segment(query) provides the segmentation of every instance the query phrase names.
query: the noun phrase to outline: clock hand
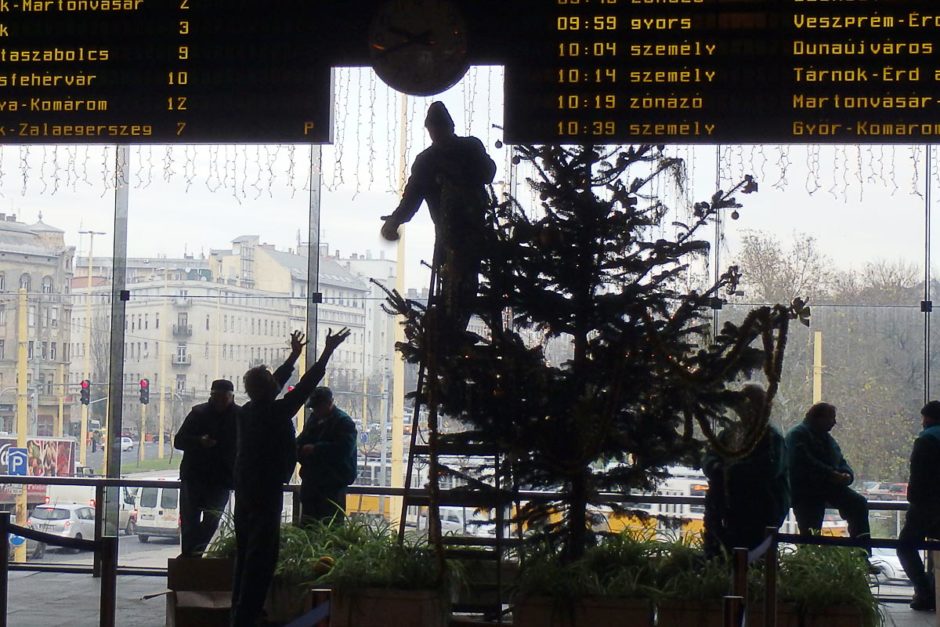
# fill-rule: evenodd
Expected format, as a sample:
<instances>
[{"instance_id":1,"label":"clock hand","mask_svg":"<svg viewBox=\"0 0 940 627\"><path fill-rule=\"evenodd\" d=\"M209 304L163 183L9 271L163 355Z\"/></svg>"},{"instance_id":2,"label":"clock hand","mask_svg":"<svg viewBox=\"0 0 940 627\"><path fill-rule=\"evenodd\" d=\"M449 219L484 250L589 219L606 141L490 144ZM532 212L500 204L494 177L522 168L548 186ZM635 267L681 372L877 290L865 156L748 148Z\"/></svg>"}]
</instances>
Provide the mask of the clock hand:
<instances>
[{"instance_id":1,"label":"clock hand","mask_svg":"<svg viewBox=\"0 0 940 627\"><path fill-rule=\"evenodd\" d=\"M421 33L415 34L408 33L406 40L398 43L387 48L383 48L378 44L373 44L371 47L384 56L410 46L414 45L433 46L435 42L431 39L432 33L431 29ZM394 32L391 27L389 32Z\"/></svg>"},{"instance_id":2,"label":"clock hand","mask_svg":"<svg viewBox=\"0 0 940 627\"><path fill-rule=\"evenodd\" d=\"M417 45L416 41L410 39L396 44L387 48L382 47L380 44L372 44L372 48L377 51L380 55L385 56L392 53L410 46Z\"/></svg>"}]
</instances>

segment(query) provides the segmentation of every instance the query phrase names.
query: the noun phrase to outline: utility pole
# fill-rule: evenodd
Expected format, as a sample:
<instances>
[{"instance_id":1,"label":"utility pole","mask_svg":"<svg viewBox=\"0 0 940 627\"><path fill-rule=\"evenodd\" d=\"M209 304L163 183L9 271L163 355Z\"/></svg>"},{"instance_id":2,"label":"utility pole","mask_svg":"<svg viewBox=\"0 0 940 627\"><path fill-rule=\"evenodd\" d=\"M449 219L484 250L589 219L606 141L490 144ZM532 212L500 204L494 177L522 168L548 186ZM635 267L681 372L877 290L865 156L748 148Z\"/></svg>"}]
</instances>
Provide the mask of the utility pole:
<instances>
[{"instance_id":1,"label":"utility pole","mask_svg":"<svg viewBox=\"0 0 940 627\"><path fill-rule=\"evenodd\" d=\"M17 321L17 372L16 383L17 397L16 420L17 447L22 449L27 447L28 405L27 363L28 359L28 327L27 323L28 295L26 289L21 287L18 292ZM27 498L28 485L17 486L20 491L16 498L15 520L17 525L26 526L28 506ZM18 562L26 562L26 542L15 548L14 559Z\"/></svg>"},{"instance_id":2,"label":"utility pole","mask_svg":"<svg viewBox=\"0 0 940 627\"><path fill-rule=\"evenodd\" d=\"M404 381L405 370L403 356L396 354L393 358L392 430L391 447L391 487L403 487L404 474L403 469ZM408 100L407 95L401 94L399 174L399 196L403 193L407 178L407 174ZM405 294L405 226L400 226L397 250L395 287L399 294ZM401 519L402 497L392 497L391 520L396 522ZM395 324L394 344L405 341L403 324ZM387 437L383 431L382 438Z\"/></svg>"},{"instance_id":3,"label":"utility pole","mask_svg":"<svg viewBox=\"0 0 940 627\"><path fill-rule=\"evenodd\" d=\"M92 318L91 304L93 283L92 279L93 267L93 244L95 235L102 235L106 233L89 230L83 230L78 233L89 235L89 244L87 270L87 276L85 300L85 323L84 378L94 383L91 371L91 366ZM86 465L86 456L88 429L89 409L90 405L82 405L79 447L79 465ZM111 425L102 425L106 430Z\"/></svg>"},{"instance_id":4,"label":"utility pole","mask_svg":"<svg viewBox=\"0 0 940 627\"><path fill-rule=\"evenodd\" d=\"M162 350L159 355L160 367L160 395L158 417L158 459L164 459L164 439L166 400L168 389L166 377L166 365L170 357L170 351L168 329L170 316L168 278L169 269L167 265L164 269L164 296L163 301L164 323L160 345Z\"/></svg>"}]
</instances>

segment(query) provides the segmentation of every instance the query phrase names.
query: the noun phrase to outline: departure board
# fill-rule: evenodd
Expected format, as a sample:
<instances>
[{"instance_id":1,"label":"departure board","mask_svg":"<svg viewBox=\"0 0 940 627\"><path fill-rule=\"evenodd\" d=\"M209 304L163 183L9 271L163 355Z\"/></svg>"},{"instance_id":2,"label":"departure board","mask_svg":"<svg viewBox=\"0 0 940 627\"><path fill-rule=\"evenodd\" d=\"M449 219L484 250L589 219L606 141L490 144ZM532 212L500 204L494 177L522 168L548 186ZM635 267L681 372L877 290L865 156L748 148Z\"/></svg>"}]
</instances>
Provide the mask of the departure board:
<instances>
[{"instance_id":1,"label":"departure board","mask_svg":"<svg viewBox=\"0 0 940 627\"><path fill-rule=\"evenodd\" d=\"M633 142L734 143L934 143L940 135L940 2L917 0L544 0L536 10L522 56L507 65L505 138L511 142L564 142L625 143Z\"/></svg>"},{"instance_id":2,"label":"departure board","mask_svg":"<svg viewBox=\"0 0 940 627\"><path fill-rule=\"evenodd\" d=\"M0 0L0 141L7 143L72 143L329 142L331 135L331 67L313 35L325 24L321 3L291 0Z\"/></svg>"}]
</instances>

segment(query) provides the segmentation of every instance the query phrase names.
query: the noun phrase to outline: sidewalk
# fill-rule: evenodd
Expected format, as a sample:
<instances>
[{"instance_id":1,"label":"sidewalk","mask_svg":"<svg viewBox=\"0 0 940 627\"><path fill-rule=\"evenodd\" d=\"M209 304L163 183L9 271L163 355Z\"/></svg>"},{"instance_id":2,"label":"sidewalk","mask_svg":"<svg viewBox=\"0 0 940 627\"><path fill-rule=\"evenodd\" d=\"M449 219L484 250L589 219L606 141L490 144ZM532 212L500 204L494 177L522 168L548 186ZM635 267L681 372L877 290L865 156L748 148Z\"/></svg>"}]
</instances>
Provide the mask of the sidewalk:
<instances>
[{"instance_id":1,"label":"sidewalk","mask_svg":"<svg viewBox=\"0 0 940 627\"><path fill-rule=\"evenodd\" d=\"M8 623L9 627L97 627L99 623L99 580L85 574L67 574L14 571L10 573ZM165 623L165 596L142 601L144 595L162 592L166 584L166 577L136 576L118 576L116 626L121 627L163 627ZM906 604L892 603L885 605L887 627L934 627L938 625L936 614L910 611Z\"/></svg>"},{"instance_id":2,"label":"sidewalk","mask_svg":"<svg viewBox=\"0 0 940 627\"><path fill-rule=\"evenodd\" d=\"M71 574L13 571L9 573L8 622L9 627L57 627L67 625L73 627L97 627L99 623L100 580L88 574ZM142 596L163 592L166 588L166 577L128 575L117 577L117 609L116 626L121 627L163 627L165 623L166 596L160 596L144 601Z\"/></svg>"}]
</instances>

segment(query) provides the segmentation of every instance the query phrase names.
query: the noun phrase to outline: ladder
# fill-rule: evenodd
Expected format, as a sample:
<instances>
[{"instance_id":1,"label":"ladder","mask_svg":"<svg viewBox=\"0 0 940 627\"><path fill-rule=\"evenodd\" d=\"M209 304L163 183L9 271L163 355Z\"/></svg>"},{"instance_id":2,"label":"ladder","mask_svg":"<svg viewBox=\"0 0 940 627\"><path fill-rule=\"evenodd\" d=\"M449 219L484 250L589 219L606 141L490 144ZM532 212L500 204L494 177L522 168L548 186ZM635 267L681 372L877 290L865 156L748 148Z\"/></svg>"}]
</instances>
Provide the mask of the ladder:
<instances>
[{"instance_id":1,"label":"ladder","mask_svg":"<svg viewBox=\"0 0 940 627\"><path fill-rule=\"evenodd\" d=\"M404 542L409 509L418 508L419 515L415 517L420 526L420 508L426 508L430 544L435 548L442 565L445 558L484 561L495 565L495 584L474 590L478 598L454 605L454 611L480 613L502 625L503 605L503 559L508 543L505 534L507 509L513 501L512 492L500 485L500 464L503 460L494 444L461 442L451 434L440 434L436 386L437 376L435 321L441 319L440 313L442 289L438 271L440 258L436 244L428 293L426 339L435 343L427 353L429 359L419 362L416 391L413 408L403 499L398 530L399 543ZM468 525L467 512L484 509L493 513L494 533L492 537L481 536L482 524ZM443 535L441 531L441 507L462 512L458 533ZM427 495L416 494L419 468L427 468ZM487 466L493 468L492 483L473 476L475 470L481 470ZM427 442L419 442L419 433L427 432ZM426 416L422 421L422 407L427 409Z\"/></svg>"}]
</instances>

